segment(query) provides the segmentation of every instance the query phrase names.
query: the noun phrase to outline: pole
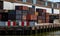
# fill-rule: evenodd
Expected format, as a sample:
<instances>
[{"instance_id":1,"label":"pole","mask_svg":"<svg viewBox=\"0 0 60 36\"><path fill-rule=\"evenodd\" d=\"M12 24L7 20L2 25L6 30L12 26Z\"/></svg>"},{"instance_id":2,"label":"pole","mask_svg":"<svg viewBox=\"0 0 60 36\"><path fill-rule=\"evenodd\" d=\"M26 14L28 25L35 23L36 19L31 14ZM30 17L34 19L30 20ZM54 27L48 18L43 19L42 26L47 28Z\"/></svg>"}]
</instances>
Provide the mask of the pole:
<instances>
[{"instance_id":1,"label":"pole","mask_svg":"<svg viewBox=\"0 0 60 36\"><path fill-rule=\"evenodd\" d=\"M60 22L60 8L59 10L59 24Z\"/></svg>"},{"instance_id":2,"label":"pole","mask_svg":"<svg viewBox=\"0 0 60 36\"><path fill-rule=\"evenodd\" d=\"M53 2L52 3L52 14L54 14Z\"/></svg>"}]
</instances>

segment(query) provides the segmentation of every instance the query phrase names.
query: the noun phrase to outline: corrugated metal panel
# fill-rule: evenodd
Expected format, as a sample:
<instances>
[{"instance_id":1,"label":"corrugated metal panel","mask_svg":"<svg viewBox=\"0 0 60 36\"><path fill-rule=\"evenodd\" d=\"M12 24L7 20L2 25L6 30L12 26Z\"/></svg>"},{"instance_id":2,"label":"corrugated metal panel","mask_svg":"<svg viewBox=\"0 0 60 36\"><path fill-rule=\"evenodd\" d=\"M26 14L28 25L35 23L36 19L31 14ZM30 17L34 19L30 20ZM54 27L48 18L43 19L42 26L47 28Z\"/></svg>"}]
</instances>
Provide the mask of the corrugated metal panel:
<instances>
[{"instance_id":1,"label":"corrugated metal panel","mask_svg":"<svg viewBox=\"0 0 60 36\"><path fill-rule=\"evenodd\" d=\"M26 19L27 19L25 15L23 15L22 18L22 20L26 21Z\"/></svg>"},{"instance_id":2,"label":"corrugated metal panel","mask_svg":"<svg viewBox=\"0 0 60 36\"><path fill-rule=\"evenodd\" d=\"M2 17L1 21L8 21L8 13L1 13Z\"/></svg>"},{"instance_id":3,"label":"corrugated metal panel","mask_svg":"<svg viewBox=\"0 0 60 36\"><path fill-rule=\"evenodd\" d=\"M32 3L32 0L27 0L27 2Z\"/></svg>"},{"instance_id":4,"label":"corrugated metal panel","mask_svg":"<svg viewBox=\"0 0 60 36\"><path fill-rule=\"evenodd\" d=\"M15 6L15 10L28 10L28 7L26 6Z\"/></svg>"},{"instance_id":5,"label":"corrugated metal panel","mask_svg":"<svg viewBox=\"0 0 60 36\"><path fill-rule=\"evenodd\" d=\"M18 10L16 10L16 14L22 14L22 11Z\"/></svg>"},{"instance_id":6,"label":"corrugated metal panel","mask_svg":"<svg viewBox=\"0 0 60 36\"><path fill-rule=\"evenodd\" d=\"M22 15L16 15L16 20L22 20Z\"/></svg>"},{"instance_id":7,"label":"corrugated metal panel","mask_svg":"<svg viewBox=\"0 0 60 36\"><path fill-rule=\"evenodd\" d=\"M8 14L8 19L11 20L16 20L16 14Z\"/></svg>"},{"instance_id":8,"label":"corrugated metal panel","mask_svg":"<svg viewBox=\"0 0 60 36\"><path fill-rule=\"evenodd\" d=\"M35 26L35 22L34 21L30 21L30 23L29 21L30 27Z\"/></svg>"},{"instance_id":9,"label":"corrugated metal panel","mask_svg":"<svg viewBox=\"0 0 60 36\"><path fill-rule=\"evenodd\" d=\"M8 14L16 14L16 11L14 10L10 10L9 9Z\"/></svg>"},{"instance_id":10,"label":"corrugated metal panel","mask_svg":"<svg viewBox=\"0 0 60 36\"><path fill-rule=\"evenodd\" d=\"M5 26L5 22L4 21L0 21L0 26L4 27Z\"/></svg>"},{"instance_id":11,"label":"corrugated metal panel","mask_svg":"<svg viewBox=\"0 0 60 36\"><path fill-rule=\"evenodd\" d=\"M23 15L27 15L28 14L28 10L23 10L22 13Z\"/></svg>"}]
</instances>

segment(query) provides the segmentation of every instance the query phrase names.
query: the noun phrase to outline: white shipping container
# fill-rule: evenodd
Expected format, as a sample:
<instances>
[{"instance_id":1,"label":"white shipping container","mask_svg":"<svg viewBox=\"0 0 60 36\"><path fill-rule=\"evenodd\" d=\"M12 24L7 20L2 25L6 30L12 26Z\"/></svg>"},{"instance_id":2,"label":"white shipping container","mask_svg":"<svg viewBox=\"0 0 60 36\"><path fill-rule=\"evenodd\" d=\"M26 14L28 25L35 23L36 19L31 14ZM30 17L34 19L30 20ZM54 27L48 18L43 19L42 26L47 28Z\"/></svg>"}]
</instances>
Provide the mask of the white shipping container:
<instances>
[{"instance_id":1,"label":"white shipping container","mask_svg":"<svg viewBox=\"0 0 60 36\"><path fill-rule=\"evenodd\" d=\"M3 6L4 4L3 9L10 10L14 10L14 6L13 3L5 1L3 2Z\"/></svg>"}]
</instances>

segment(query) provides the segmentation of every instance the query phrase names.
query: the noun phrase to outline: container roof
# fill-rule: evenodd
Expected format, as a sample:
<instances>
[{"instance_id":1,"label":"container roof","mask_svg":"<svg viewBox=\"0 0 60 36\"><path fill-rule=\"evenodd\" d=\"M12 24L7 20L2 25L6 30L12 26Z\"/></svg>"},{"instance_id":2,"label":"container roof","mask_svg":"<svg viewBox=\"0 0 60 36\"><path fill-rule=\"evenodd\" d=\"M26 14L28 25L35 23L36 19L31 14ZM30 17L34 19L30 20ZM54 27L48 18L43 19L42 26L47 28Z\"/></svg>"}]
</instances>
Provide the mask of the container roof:
<instances>
[{"instance_id":1,"label":"container roof","mask_svg":"<svg viewBox=\"0 0 60 36\"><path fill-rule=\"evenodd\" d=\"M47 0L47 1L56 3L54 2L60 2L60 0Z\"/></svg>"}]
</instances>

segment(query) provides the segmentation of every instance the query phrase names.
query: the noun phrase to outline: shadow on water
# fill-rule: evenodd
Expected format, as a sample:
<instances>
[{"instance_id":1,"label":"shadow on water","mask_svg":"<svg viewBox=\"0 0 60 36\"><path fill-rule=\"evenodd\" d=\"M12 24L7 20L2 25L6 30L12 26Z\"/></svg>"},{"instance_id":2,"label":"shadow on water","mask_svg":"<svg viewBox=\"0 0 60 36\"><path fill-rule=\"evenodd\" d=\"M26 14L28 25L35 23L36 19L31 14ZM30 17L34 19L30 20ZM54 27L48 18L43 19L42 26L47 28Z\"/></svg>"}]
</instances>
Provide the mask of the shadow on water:
<instances>
[{"instance_id":1,"label":"shadow on water","mask_svg":"<svg viewBox=\"0 0 60 36\"><path fill-rule=\"evenodd\" d=\"M3 36L4 33L4 36L57 36L57 35L60 36L59 32L60 33L60 30L56 30L56 28L55 29L39 29L39 30L34 30L33 31L31 30L29 31L27 30L27 31L24 31L24 30L23 31L15 31L13 30L13 31L0 31L0 33L2 32L2 34L0 34L0 36ZM9 34L7 35L7 34ZM9 32L9 33L8 32ZM17 33L16 33L17 32ZM27 34L26 33L27 33ZM6 35L5 35L6 34Z\"/></svg>"}]
</instances>

